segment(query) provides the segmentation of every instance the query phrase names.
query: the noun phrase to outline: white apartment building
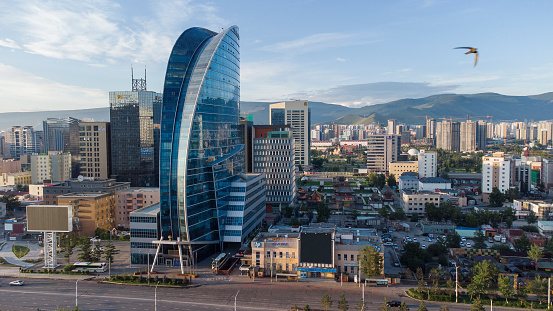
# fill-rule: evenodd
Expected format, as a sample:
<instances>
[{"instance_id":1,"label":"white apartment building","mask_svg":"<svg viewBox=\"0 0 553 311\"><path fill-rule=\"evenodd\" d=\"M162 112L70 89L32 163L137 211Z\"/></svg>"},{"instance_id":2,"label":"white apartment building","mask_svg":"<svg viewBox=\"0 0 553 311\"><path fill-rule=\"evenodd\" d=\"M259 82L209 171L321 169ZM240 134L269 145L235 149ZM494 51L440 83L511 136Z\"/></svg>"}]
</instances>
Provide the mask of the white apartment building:
<instances>
[{"instance_id":1,"label":"white apartment building","mask_svg":"<svg viewBox=\"0 0 553 311\"><path fill-rule=\"evenodd\" d=\"M482 161L482 184L483 202L489 202L489 195L494 187L497 187L503 193L507 191L511 184L511 159L505 156L503 152L496 152L496 153L485 155Z\"/></svg>"},{"instance_id":2,"label":"white apartment building","mask_svg":"<svg viewBox=\"0 0 553 311\"><path fill-rule=\"evenodd\" d=\"M418 168L419 178L437 177L437 152L429 152L422 149L418 155Z\"/></svg>"},{"instance_id":3,"label":"white apartment building","mask_svg":"<svg viewBox=\"0 0 553 311\"><path fill-rule=\"evenodd\" d=\"M71 178L71 154L58 151L49 151L48 154L35 154L31 155L31 182L34 184L42 183L46 180L57 181L63 181Z\"/></svg>"},{"instance_id":4,"label":"white apartment building","mask_svg":"<svg viewBox=\"0 0 553 311\"><path fill-rule=\"evenodd\" d=\"M295 164L298 166L303 166L310 165L310 153L311 133L310 129L311 125L311 115L307 100L297 100L293 101L270 104L270 125L291 125L293 136L295 143Z\"/></svg>"},{"instance_id":5,"label":"white apartment building","mask_svg":"<svg viewBox=\"0 0 553 311\"><path fill-rule=\"evenodd\" d=\"M377 135L369 135L367 138L367 167L371 172L388 173L389 169L389 163L397 161L400 153L400 135L375 134Z\"/></svg>"}]
</instances>

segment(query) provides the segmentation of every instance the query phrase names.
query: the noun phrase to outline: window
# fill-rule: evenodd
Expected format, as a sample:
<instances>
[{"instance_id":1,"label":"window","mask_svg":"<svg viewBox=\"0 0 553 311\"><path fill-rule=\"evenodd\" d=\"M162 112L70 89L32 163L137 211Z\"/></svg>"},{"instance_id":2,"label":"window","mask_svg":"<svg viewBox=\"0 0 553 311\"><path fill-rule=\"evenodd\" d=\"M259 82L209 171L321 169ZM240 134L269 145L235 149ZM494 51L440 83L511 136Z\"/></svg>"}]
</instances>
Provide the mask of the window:
<instances>
[{"instance_id":1,"label":"window","mask_svg":"<svg viewBox=\"0 0 553 311\"><path fill-rule=\"evenodd\" d=\"M338 254L338 260L341 260L341 254Z\"/></svg>"}]
</instances>

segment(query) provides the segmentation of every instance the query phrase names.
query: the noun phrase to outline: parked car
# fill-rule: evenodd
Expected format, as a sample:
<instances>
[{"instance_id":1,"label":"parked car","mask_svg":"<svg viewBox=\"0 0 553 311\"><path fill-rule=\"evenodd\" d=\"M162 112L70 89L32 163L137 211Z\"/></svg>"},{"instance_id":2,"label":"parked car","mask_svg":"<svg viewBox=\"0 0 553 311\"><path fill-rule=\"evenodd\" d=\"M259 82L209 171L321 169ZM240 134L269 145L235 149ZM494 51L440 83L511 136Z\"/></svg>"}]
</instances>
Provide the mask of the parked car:
<instances>
[{"instance_id":1,"label":"parked car","mask_svg":"<svg viewBox=\"0 0 553 311\"><path fill-rule=\"evenodd\" d=\"M24 285L24 281L20 280L17 280L10 282L9 285L14 286L22 286Z\"/></svg>"},{"instance_id":2,"label":"parked car","mask_svg":"<svg viewBox=\"0 0 553 311\"><path fill-rule=\"evenodd\" d=\"M417 242L417 238L415 236L413 239L413 242Z\"/></svg>"},{"instance_id":3,"label":"parked car","mask_svg":"<svg viewBox=\"0 0 553 311\"><path fill-rule=\"evenodd\" d=\"M389 301L388 303L387 301L387 306L390 307L398 307L402 304L401 303L400 301Z\"/></svg>"},{"instance_id":4,"label":"parked car","mask_svg":"<svg viewBox=\"0 0 553 311\"><path fill-rule=\"evenodd\" d=\"M395 261L394 264L394 266L399 267L400 266L400 262L399 261Z\"/></svg>"},{"instance_id":5,"label":"parked car","mask_svg":"<svg viewBox=\"0 0 553 311\"><path fill-rule=\"evenodd\" d=\"M423 244L421 247L422 249L426 249L426 245Z\"/></svg>"},{"instance_id":6,"label":"parked car","mask_svg":"<svg viewBox=\"0 0 553 311\"><path fill-rule=\"evenodd\" d=\"M386 242L382 245L389 246L393 246L393 243L391 242Z\"/></svg>"},{"instance_id":7,"label":"parked car","mask_svg":"<svg viewBox=\"0 0 553 311\"><path fill-rule=\"evenodd\" d=\"M466 238L464 237L462 237L461 241L464 242L466 242Z\"/></svg>"},{"instance_id":8,"label":"parked car","mask_svg":"<svg viewBox=\"0 0 553 311\"><path fill-rule=\"evenodd\" d=\"M466 245L467 248L471 248L471 243L467 242Z\"/></svg>"}]
</instances>

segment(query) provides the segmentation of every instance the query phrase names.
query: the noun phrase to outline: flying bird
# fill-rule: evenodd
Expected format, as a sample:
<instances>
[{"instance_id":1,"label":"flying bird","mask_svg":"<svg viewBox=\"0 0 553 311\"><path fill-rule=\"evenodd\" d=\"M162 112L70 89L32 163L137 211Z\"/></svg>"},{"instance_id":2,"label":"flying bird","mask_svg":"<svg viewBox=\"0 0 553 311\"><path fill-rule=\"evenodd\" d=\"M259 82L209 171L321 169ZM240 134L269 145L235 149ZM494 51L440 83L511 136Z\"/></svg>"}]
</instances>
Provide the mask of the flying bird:
<instances>
[{"instance_id":1,"label":"flying bird","mask_svg":"<svg viewBox=\"0 0 553 311\"><path fill-rule=\"evenodd\" d=\"M465 53L465 54L469 54L474 53L475 55L475 61L474 66L476 66L478 59L478 53L477 48L469 47L457 47L454 49L466 49L470 50Z\"/></svg>"}]
</instances>

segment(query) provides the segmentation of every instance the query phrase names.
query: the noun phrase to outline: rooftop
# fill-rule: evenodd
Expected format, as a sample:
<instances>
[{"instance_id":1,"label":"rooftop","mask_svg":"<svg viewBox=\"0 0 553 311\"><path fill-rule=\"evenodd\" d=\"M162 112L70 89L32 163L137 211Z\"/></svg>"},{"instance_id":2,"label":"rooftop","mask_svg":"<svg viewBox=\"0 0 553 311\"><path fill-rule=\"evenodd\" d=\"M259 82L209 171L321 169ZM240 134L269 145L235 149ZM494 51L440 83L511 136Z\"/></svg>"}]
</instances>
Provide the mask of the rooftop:
<instances>
[{"instance_id":1,"label":"rooftop","mask_svg":"<svg viewBox=\"0 0 553 311\"><path fill-rule=\"evenodd\" d=\"M419 180L419 182L424 183L450 183L450 180L439 177L430 177L426 178L423 178Z\"/></svg>"},{"instance_id":2,"label":"rooftop","mask_svg":"<svg viewBox=\"0 0 553 311\"><path fill-rule=\"evenodd\" d=\"M130 213L130 216L140 216L136 214L142 214L140 215L147 214L153 216L157 215L159 213L160 209L160 204L158 203L151 205L135 210Z\"/></svg>"}]
</instances>

